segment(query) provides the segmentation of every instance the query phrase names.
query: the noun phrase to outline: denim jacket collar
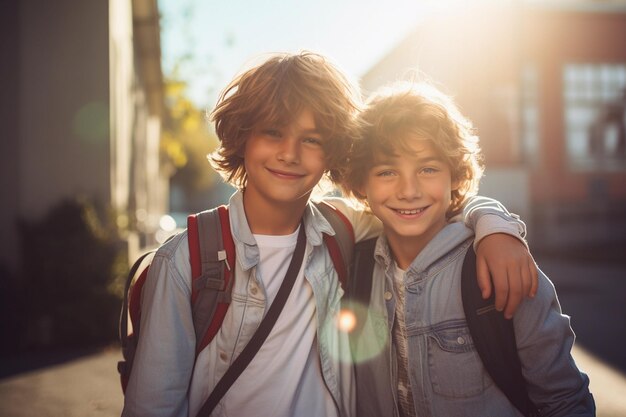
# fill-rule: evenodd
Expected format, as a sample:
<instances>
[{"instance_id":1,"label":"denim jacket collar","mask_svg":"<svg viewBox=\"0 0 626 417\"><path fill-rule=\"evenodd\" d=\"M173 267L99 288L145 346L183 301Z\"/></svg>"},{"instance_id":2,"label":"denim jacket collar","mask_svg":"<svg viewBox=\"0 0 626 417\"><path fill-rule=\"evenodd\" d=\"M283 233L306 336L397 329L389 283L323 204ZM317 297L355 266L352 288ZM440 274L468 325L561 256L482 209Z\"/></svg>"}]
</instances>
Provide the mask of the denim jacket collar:
<instances>
[{"instance_id":1,"label":"denim jacket collar","mask_svg":"<svg viewBox=\"0 0 626 417\"><path fill-rule=\"evenodd\" d=\"M248 224L243 204L243 191L236 191L231 197L229 201L229 215L232 234L236 249L236 256L241 267L245 271L257 265L259 261L259 250L256 242ZM307 241L311 246L320 246L323 242L323 234L335 235L335 233L331 226L314 204L309 202L306 207L304 213L304 222Z\"/></svg>"},{"instance_id":2,"label":"denim jacket collar","mask_svg":"<svg viewBox=\"0 0 626 417\"><path fill-rule=\"evenodd\" d=\"M387 271L391 267L395 261L394 261L388 241L384 233L377 239L374 252L374 257L376 262L383 267L383 270Z\"/></svg>"},{"instance_id":3,"label":"denim jacket collar","mask_svg":"<svg viewBox=\"0 0 626 417\"><path fill-rule=\"evenodd\" d=\"M473 242L473 231L468 228L461 222L454 222L446 225L426 246L411 263L407 271L405 280L407 284L433 276L451 262L461 252L467 247L459 244L465 241ZM394 262L390 247L385 236L381 235L377 242L374 254L376 261L383 266L386 273Z\"/></svg>"}]
</instances>

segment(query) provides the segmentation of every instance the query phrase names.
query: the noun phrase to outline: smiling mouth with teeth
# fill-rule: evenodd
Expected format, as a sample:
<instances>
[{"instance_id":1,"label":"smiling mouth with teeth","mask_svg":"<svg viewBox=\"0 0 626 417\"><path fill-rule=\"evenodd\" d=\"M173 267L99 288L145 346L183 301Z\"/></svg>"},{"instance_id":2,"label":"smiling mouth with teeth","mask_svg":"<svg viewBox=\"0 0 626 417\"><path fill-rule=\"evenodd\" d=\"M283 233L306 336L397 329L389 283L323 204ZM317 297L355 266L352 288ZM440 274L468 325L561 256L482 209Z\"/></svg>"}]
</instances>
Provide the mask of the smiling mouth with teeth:
<instances>
[{"instance_id":1,"label":"smiling mouth with teeth","mask_svg":"<svg viewBox=\"0 0 626 417\"><path fill-rule=\"evenodd\" d=\"M403 210L399 210L401 209L394 210L400 214L405 215L412 215L417 214L424 211L426 209L424 208L419 208L421 209Z\"/></svg>"}]
</instances>

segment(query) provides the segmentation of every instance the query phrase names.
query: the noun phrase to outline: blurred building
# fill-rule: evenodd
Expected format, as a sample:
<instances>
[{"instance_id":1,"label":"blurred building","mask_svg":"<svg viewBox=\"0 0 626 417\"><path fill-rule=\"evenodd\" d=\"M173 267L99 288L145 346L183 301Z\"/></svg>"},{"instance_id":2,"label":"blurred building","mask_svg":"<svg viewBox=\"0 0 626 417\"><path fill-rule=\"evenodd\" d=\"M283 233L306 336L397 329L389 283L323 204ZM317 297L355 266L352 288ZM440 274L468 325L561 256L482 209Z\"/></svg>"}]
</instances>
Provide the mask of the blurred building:
<instances>
[{"instance_id":1,"label":"blurred building","mask_svg":"<svg viewBox=\"0 0 626 417\"><path fill-rule=\"evenodd\" d=\"M31 220L40 218L63 199L82 196L94 202L101 212L110 215L126 240L148 242L161 216L167 209L167 178L160 172L159 143L163 102L159 17L156 0L61 0L49 1L27 0L5 0L0 3L0 118L2 122L0 149L2 161L0 165L0 232L2 243L0 266L13 272L19 264L17 218Z\"/></svg>"},{"instance_id":2,"label":"blurred building","mask_svg":"<svg viewBox=\"0 0 626 417\"><path fill-rule=\"evenodd\" d=\"M626 6L623 1L513 1L491 2L491 7L471 10L461 14L440 15L425 22L363 76L362 85L367 92L396 79L427 78L454 96L464 113L472 119L480 136L487 166L486 175L481 183L481 194L498 198L527 221L533 246L549 248L623 242L626 238Z\"/></svg>"}]
</instances>

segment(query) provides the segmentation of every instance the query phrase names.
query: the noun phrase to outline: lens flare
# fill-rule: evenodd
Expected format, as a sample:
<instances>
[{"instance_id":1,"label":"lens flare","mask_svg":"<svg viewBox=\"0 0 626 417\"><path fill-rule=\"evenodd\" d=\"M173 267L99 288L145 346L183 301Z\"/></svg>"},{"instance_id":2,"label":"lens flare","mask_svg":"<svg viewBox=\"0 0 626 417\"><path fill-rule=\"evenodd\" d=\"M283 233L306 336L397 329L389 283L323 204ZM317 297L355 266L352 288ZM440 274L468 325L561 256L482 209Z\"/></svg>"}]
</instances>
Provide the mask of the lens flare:
<instances>
[{"instance_id":1,"label":"lens flare","mask_svg":"<svg viewBox=\"0 0 626 417\"><path fill-rule=\"evenodd\" d=\"M104 102L92 102L86 104L79 109L73 118L72 127L75 134L83 140L90 143L99 143L104 144L108 138L109 134L109 108Z\"/></svg>"},{"instance_id":2,"label":"lens flare","mask_svg":"<svg viewBox=\"0 0 626 417\"><path fill-rule=\"evenodd\" d=\"M357 320L356 316L352 310L346 309L341 309L338 315L338 326L339 330L346 333L350 333L356 326Z\"/></svg>"},{"instance_id":3,"label":"lens flare","mask_svg":"<svg viewBox=\"0 0 626 417\"><path fill-rule=\"evenodd\" d=\"M323 344L336 347L329 352L333 357L341 362L354 364L366 361L382 353L388 342L389 331L387 323L386 312L375 308L370 308L354 300L342 300L341 306L328 324L332 326L322 326L319 336ZM337 339L337 329L340 334Z\"/></svg>"}]
</instances>

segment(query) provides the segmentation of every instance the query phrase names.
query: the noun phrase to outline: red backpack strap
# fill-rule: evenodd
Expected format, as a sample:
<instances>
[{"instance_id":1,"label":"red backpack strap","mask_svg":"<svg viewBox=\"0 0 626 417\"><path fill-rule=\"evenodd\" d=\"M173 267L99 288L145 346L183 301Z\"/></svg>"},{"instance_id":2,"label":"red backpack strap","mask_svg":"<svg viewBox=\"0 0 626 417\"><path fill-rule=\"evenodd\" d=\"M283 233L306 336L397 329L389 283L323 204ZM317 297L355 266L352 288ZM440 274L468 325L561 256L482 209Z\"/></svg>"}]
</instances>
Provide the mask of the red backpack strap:
<instances>
[{"instance_id":1,"label":"red backpack strap","mask_svg":"<svg viewBox=\"0 0 626 417\"><path fill-rule=\"evenodd\" d=\"M192 294L191 299L194 327L196 334L196 354L206 347L217 333L223 321L230 302L230 293L232 286L232 276L231 265L234 266L235 254L234 244L231 233L228 212L224 205L214 209L188 216L188 235L190 255L190 261L192 269Z\"/></svg>"},{"instance_id":2,"label":"red backpack strap","mask_svg":"<svg viewBox=\"0 0 626 417\"><path fill-rule=\"evenodd\" d=\"M141 293L148 274L149 264L144 261L155 253L155 251L150 251L141 256L133 265L128 274L125 286L124 296L119 325L119 334L122 350L123 360L118 362L118 371L120 375L121 383L123 392L125 392L130 376L134 360L135 352L137 347L141 312ZM141 267L144 267L137 278L135 278ZM132 327L129 329L129 320Z\"/></svg>"},{"instance_id":3,"label":"red backpack strap","mask_svg":"<svg viewBox=\"0 0 626 417\"><path fill-rule=\"evenodd\" d=\"M355 241L354 231L351 222L343 213L333 206L325 201L315 203L315 206L319 209L335 231L335 235L323 234L324 240L327 247L340 282L345 291L347 287L348 275L348 267L351 263L353 250Z\"/></svg>"}]
</instances>

